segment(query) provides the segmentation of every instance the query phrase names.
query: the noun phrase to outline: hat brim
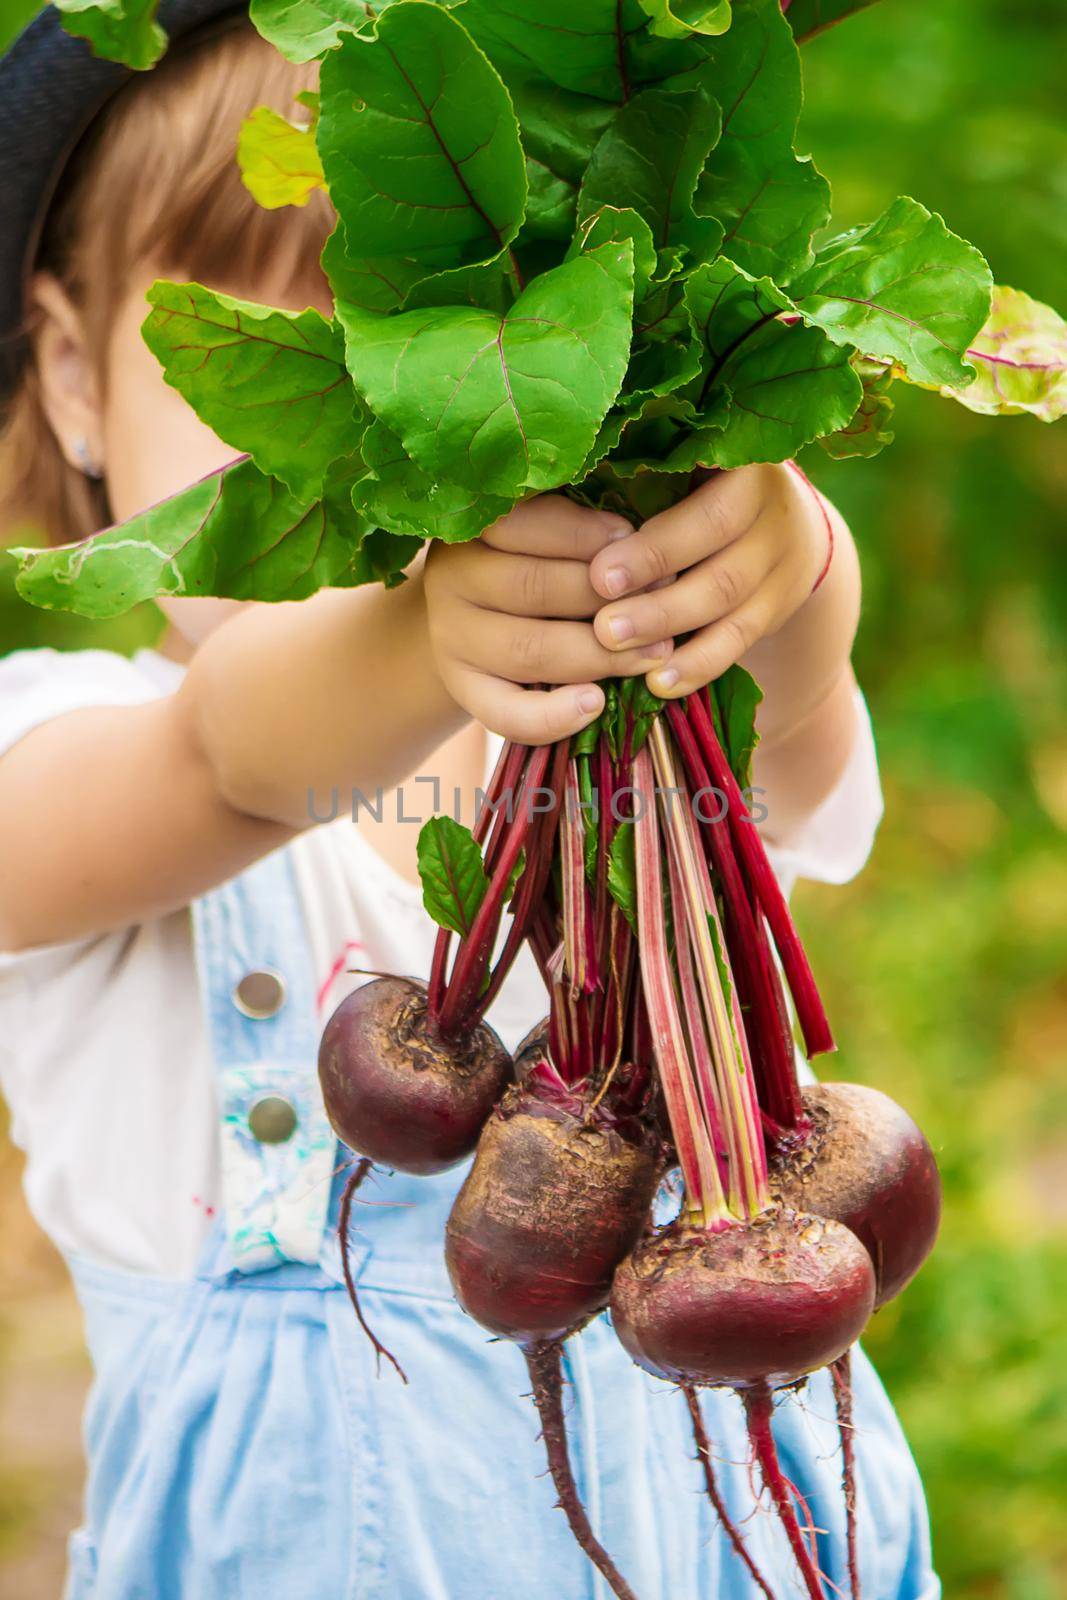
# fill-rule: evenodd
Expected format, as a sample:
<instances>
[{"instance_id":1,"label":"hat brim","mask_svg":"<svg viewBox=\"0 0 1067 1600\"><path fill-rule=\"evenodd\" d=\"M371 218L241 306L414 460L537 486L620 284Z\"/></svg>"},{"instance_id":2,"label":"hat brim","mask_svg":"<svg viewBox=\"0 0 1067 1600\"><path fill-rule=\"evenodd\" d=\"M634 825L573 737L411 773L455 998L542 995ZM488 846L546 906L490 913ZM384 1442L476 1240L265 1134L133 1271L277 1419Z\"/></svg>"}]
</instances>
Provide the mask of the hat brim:
<instances>
[{"instance_id":1,"label":"hat brim","mask_svg":"<svg viewBox=\"0 0 1067 1600\"><path fill-rule=\"evenodd\" d=\"M26 354L22 331L25 314L25 288L45 216L69 158L83 135L114 94L136 75L130 68L94 56L88 43L65 32L58 9L48 4L27 26L0 61L0 373L0 406L10 397ZM247 0L161 0L158 18L172 45L217 22L247 10Z\"/></svg>"}]
</instances>

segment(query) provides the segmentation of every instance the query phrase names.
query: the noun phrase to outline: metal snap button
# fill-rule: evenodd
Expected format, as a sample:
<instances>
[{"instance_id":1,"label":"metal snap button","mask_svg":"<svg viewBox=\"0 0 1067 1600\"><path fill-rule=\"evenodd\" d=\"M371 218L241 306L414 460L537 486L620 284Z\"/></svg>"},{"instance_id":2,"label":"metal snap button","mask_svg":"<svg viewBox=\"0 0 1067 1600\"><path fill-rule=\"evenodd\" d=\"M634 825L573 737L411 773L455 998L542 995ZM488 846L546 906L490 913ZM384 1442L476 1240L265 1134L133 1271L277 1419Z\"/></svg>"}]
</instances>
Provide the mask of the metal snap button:
<instances>
[{"instance_id":1,"label":"metal snap button","mask_svg":"<svg viewBox=\"0 0 1067 1600\"><path fill-rule=\"evenodd\" d=\"M265 968L247 973L236 985L232 997L236 1008L244 1015L252 1019L263 1020L274 1016L284 1004L287 996L285 981L281 975L272 969Z\"/></svg>"},{"instance_id":2,"label":"metal snap button","mask_svg":"<svg viewBox=\"0 0 1067 1600\"><path fill-rule=\"evenodd\" d=\"M267 1095L256 1101L251 1107L248 1114L248 1123L251 1133L259 1143L271 1145L284 1143L290 1139L295 1131L298 1120L295 1108L288 1099L275 1095Z\"/></svg>"}]
</instances>

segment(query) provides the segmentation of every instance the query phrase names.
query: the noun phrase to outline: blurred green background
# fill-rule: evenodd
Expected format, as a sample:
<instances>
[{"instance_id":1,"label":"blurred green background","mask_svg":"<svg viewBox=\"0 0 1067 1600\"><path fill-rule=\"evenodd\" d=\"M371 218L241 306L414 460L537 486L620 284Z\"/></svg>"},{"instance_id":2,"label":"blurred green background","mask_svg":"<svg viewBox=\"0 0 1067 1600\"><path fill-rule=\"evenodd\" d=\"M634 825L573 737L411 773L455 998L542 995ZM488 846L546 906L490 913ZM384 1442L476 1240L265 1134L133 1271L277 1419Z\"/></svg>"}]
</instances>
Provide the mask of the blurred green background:
<instances>
[{"instance_id":1,"label":"blurred green background","mask_svg":"<svg viewBox=\"0 0 1067 1600\"><path fill-rule=\"evenodd\" d=\"M833 463L811 450L806 465L850 517L866 563L866 603L858 656L879 739L889 812L872 863L859 881L843 890L801 889L798 908L841 1040L840 1072L879 1083L913 1107L940 1151L948 1212L940 1252L902 1302L881 1316L868 1343L899 1407L928 1485L938 1559L948 1600L1059 1600L1067 1595L1067 858L1067 434L1028 420L989 421L915 391L902 396L895 445L874 463ZM806 47L808 103L801 138L834 184L837 222L845 226L871 217L899 191L917 195L986 251L997 277L1067 309L1067 122L1064 117L1067 7L1061 0L887 0ZM156 628L151 614L105 629L30 612L14 599L6 570L0 582L0 651L34 643L132 647ZM0 1557L51 1535L57 1478L11 1471L0 1483ZM35 1306L62 1278L50 1256L7 1242L8 1272ZM28 7L0 0L0 33L7 35Z\"/></svg>"}]
</instances>

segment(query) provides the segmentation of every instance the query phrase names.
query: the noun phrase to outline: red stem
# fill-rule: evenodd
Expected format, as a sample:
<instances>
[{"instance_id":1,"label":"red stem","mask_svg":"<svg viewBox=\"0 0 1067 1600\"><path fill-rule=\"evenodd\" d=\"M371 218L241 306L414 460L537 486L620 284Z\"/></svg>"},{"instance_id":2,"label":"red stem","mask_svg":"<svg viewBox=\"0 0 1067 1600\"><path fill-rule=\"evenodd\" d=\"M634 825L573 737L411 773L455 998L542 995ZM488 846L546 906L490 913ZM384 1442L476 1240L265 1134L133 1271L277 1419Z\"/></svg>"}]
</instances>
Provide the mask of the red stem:
<instances>
[{"instance_id":1,"label":"red stem","mask_svg":"<svg viewBox=\"0 0 1067 1600\"><path fill-rule=\"evenodd\" d=\"M836 1048L815 980L784 896L769 861L738 784L717 737L710 712L701 695L691 695L687 702L689 720L713 783L726 794L729 807L730 832L758 902L765 915L785 971L809 1057Z\"/></svg>"},{"instance_id":2,"label":"red stem","mask_svg":"<svg viewBox=\"0 0 1067 1600\"><path fill-rule=\"evenodd\" d=\"M530 798L532 790L541 787L553 747L543 746L532 751L516 801L514 813L504 836L488 889L476 914L469 933L459 950L438 1021L443 1035L454 1034L464 1026L478 998L501 918L508 885L532 826Z\"/></svg>"},{"instance_id":3,"label":"red stem","mask_svg":"<svg viewBox=\"0 0 1067 1600\"><path fill-rule=\"evenodd\" d=\"M738 983L746 1031L759 1081L761 1103L779 1127L793 1129L801 1119L801 1106L792 1035L785 1011L777 972L772 959L762 918L754 913L724 820L716 822L696 811L697 819L718 878L729 936L729 957ZM667 712L694 794L713 787L682 705L669 702Z\"/></svg>"}]
</instances>

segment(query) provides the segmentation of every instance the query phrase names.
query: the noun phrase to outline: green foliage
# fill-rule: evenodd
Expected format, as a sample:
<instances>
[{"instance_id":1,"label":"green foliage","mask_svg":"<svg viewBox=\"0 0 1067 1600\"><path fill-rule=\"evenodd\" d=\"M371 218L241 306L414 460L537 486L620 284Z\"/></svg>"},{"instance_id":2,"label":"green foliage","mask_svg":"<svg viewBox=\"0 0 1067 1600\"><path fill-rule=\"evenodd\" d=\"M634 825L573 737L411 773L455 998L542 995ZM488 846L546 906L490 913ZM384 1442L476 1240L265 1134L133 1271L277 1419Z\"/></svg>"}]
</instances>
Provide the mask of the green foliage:
<instances>
[{"instance_id":1,"label":"green foliage","mask_svg":"<svg viewBox=\"0 0 1067 1600\"><path fill-rule=\"evenodd\" d=\"M619 824L613 836L608 856L607 886L612 897L625 916L635 936L638 932L637 915L637 890L634 822L626 820Z\"/></svg>"},{"instance_id":2,"label":"green foliage","mask_svg":"<svg viewBox=\"0 0 1067 1600\"><path fill-rule=\"evenodd\" d=\"M711 692L712 710L718 735L734 775L743 791L750 785L752 760L759 738L755 723L757 709L763 697L761 689L749 673L735 663L713 684Z\"/></svg>"},{"instance_id":3,"label":"green foliage","mask_svg":"<svg viewBox=\"0 0 1067 1600\"><path fill-rule=\"evenodd\" d=\"M829 214L829 185L795 147L802 97L799 49L778 0L514 0L504 9L491 0L404 0L330 16L311 0L260 1L252 16L294 60L323 55L313 157L309 133L260 108L244 126L240 154L246 182L271 205L302 202L323 181L339 218L322 260L335 297L335 318L251 306L195 286L157 286L145 334L170 380L215 432L303 502L315 502L332 476L346 475L361 512L376 519L385 567L396 570L390 537L471 538L526 493L563 489L642 517L683 495L692 468L782 461L819 438L833 455L871 454L888 440L889 388L898 378L952 392L982 382L972 364L1010 338L1001 325L985 330L992 279L983 258L917 201L897 199L872 223L817 244ZM109 562L129 561L139 594L151 571L170 584L169 560L136 546L153 531L139 519L107 542ZM207 583L239 558L197 560L193 547L207 536L195 494L167 513L173 536ZM1042 310L1013 301L1012 350L1057 344ZM264 561L250 579L257 598L279 599L277 570ZM1045 380L1026 403L1052 413L1059 403L1059 383ZM98 572L85 562L65 574L71 604ZM239 540L237 524L219 521L210 537Z\"/></svg>"},{"instance_id":4,"label":"green foliage","mask_svg":"<svg viewBox=\"0 0 1067 1600\"><path fill-rule=\"evenodd\" d=\"M348 360L357 385L373 413L397 433L407 453L436 479L515 498L525 490L546 490L569 480L581 465L622 380L628 355L633 275L631 246L609 244L537 277L503 317L473 308L449 307L408 312L390 319L347 318Z\"/></svg>"},{"instance_id":5,"label":"green foliage","mask_svg":"<svg viewBox=\"0 0 1067 1600\"><path fill-rule=\"evenodd\" d=\"M356 426L356 399L345 364L343 335L314 308L293 314L233 299L194 284L162 282L155 283L147 296L152 310L142 329L145 341L162 365L167 382L181 393L220 438L253 459L262 472L279 479L304 501L319 497L331 468L351 448Z\"/></svg>"},{"instance_id":6,"label":"green foliage","mask_svg":"<svg viewBox=\"0 0 1067 1600\"><path fill-rule=\"evenodd\" d=\"M53 0L62 15L63 28L69 33L87 40L95 54L108 59L119 61L139 71L148 70L156 64L166 50L168 38L155 20L159 0Z\"/></svg>"},{"instance_id":7,"label":"green foliage","mask_svg":"<svg viewBox=\"0 0 1067 1600\"><path fill-rule=\"evenodd\" d=\"M476 915L489 887L481 852L470 831L446 814L431 819L421 828L417 849L418 868L423 889L423 900L426 911L437 924L462 936L469 934ZM519 864L510 882L512 889L522 868Z\"/></svg>"},{"instance_id":8,"label":"green foliage","mask_svg":"<svg viewBox=\"0 0 1067 1600\"><path fill-rule=\"evenodd\" d=\"M10 551L21 568L17 582L19 593L33 604L50 609L69 609L94 619L110 618L153 596L214 595L238 599L254 598L266 590L276 600L304 598L326 585L350 585L386 575L381 571L368 571L358 558L366 527L351 505L351 482L333 481L320 499L300 500L248 461L239 461L122 525L81 543L48 550L21 548ZM409 548L401 545L401 553L410 560ZM383 553L375 551L378 567Z\"/></svg>"}]
</instances>

